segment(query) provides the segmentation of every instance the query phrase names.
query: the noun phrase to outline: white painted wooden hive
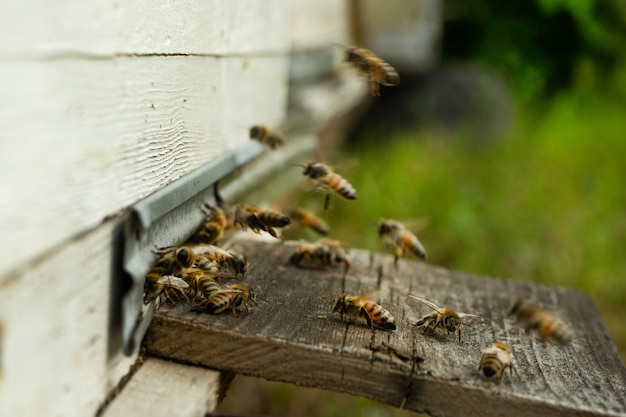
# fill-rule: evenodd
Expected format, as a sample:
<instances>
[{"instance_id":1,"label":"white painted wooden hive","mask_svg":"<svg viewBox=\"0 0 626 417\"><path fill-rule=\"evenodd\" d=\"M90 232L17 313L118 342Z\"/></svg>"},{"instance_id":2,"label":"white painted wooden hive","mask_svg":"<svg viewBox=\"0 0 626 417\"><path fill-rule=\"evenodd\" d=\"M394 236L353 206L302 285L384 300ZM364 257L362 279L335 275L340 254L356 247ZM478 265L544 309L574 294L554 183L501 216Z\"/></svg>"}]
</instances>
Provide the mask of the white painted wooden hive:
<instances>
[{"instance_id":1,"label":"white painted wooden hive","mask_svg":"<svg viewBox=\"0 0 626 417\"><path fill-rule=\"evenodd\" d=\"M288 121L290 55L299 52L328 51L331 43L351 44L349 1L292 0L285 2L231 0L154 2L143 0L125 2L61 0L53 3L42 0L16 1L0 5L0 132L0 232L0 298L0 416L82 416L95 414L137 358L137 349L129 357L123 353L119 294L115 289L121 253L121 225L132 206L179 179L244 147L254 156L262 152L249 142L248 127L258 123L276 126ZM303 90L302 105L312 112L312 132L331 118L354 107L367 94L364 81L337 73L343 81L340 100L327 101L330 89L320 88L315 100ZM331 71L341 64L331 61Z\"/></svg>"}]
</instances>

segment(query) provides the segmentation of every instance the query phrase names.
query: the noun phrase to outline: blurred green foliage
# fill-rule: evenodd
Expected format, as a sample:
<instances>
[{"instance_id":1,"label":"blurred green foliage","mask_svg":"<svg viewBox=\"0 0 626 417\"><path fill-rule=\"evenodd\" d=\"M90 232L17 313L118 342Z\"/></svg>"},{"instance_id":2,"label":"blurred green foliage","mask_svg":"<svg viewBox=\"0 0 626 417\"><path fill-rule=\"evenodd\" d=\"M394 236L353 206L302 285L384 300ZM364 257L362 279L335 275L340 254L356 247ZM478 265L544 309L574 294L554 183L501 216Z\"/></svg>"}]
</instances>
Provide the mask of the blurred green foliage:
<instances>
[{"instance_id":1,"label":"blurred green foliage","mask_svg":"<svg viewBox=\"0 0 626 417\"><path fill-rule=\"evenodd\" d=\"M484 64L503 74L519 99L526 101L551 95L573 85L575 67L582 61L593 63L596 73L607 75L620 64L626 45L626 2L619 0L515 0L502 2L490 0L446 0L445 5L445 18L442 54L444 60L470 60Z\"/></svg>"}]
</instances>

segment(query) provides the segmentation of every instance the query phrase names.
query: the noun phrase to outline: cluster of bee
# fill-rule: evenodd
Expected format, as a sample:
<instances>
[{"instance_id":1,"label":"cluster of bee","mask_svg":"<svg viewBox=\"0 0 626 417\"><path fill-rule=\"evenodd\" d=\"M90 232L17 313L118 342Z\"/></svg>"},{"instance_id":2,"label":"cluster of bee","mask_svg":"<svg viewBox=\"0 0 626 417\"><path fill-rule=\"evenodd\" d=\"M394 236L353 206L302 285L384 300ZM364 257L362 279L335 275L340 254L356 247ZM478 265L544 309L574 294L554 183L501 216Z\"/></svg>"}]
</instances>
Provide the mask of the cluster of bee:
<instances>
[{"instance_id":1,"label":"cluster of bee","mask_svg":"<svg viewBox=\"0 0 626 417\"><path fill-rule=\"evenodd\" d=\"M244 230L250 230L256 233L266 232L274 237L278 236L275 229L284 227L292 222L289 217L277 211L269 210L246 204L238 204L226 209L221 206L215 207L204 204L201 209L205 216L205 220L185 246L160 248L154 252L159 258L156 264L146 275L144 303L148 303L158 298L174 303L182 301L192 304L194 311L202 311L211 314L226 312L236 314L243 310L248 311L251 305L257 305L256 296L252 288L234 281L244 277L250 268L250 264L244 256L232 251L228 251L213 245L229 231L238 226Z\"/></svg>"},{"instance_id":2,"label":"cluster of bee","mask_svg":"<svg viewBox=\"0 0 626 417\"><path fill-rule=\"evenodd\" d=\"M251 288L237 282L221 285L223 280L237 280L240 274L244 277L250 266L244 255L233 252L226 251L216 246L210 245L192 245L186 246L161 248L154 252L160 257L157 263L148 273L145 280L145 293L144 302L148 303L158 298L164 298L172 303L182 301L190 303L198 310L213 314L229 311L235 314L241 310L248 310L250 304L256 304L256 296Z\"/></svg>"},{"instance_id":3,"label":"cluster of bee","mask_svg":"<svg viewBox=\"0 0 626 417\"><path fill-rule=\"evenodd\" d=\"M257 233L264 232L276 238L281 238L277 230L293 224L310 230L323 237L315 242L298 242L288 262L294 267L321 270L343 266L344 278L352 266L350 258L340 241L328 238L330 231L326 222L313 212L303 208L290 209L287 214L246 204L237 204L227 208L219 198L217 207L205 205L201 208L206 218L186 246L162 248L155 252L160 258L146 276L145 303L159 298L171 302L183 301L191 304L193 310L211 314L248 312L251 305L258 305L253 289L239 282L239 276L244 277L251 266L243 255L213 246L229 231L237 227ZM331 312L339 314L341 322L345 316L357 321L364 321L371 330L395 331L397 327L395 317L381 305L378 296L382 274L382 267L379 271L379 287L360 295L345 294L335 297ZM545 345L551 339L565 344L572 338L568 327L554 314L527 300L514 299L508 312L527 332L534 331ZM399 77L394 67L364 48L346 48L346 61L368 78L369 92L374 96L380 95L380 85L395 86L399 84ZM325 191L324 210L328 210L332 194L347 200L357 200L357 191L347 180L322 162L313 161L296 165L304 169L302 173L314 186L313 191L321 190ZM409 295L413 299L433 310L412 324L416 327L423 327L422 334L431 334L438 329L453 334L462 344L462 326L479 315L460 312L448 307L443 308L425 298ZM425 261L427 256L425 248L412 231L398 220L382 218L376 225L379 239L394 248L394 268L401 257L411 254ZM513 354L510 347L500 341L482 349L478 371L500 383L507 368L519 378L513 367ZM249 129L249 137L273 150L288 143L283 132L256 124Z\"/></svg>"}]
</instances>

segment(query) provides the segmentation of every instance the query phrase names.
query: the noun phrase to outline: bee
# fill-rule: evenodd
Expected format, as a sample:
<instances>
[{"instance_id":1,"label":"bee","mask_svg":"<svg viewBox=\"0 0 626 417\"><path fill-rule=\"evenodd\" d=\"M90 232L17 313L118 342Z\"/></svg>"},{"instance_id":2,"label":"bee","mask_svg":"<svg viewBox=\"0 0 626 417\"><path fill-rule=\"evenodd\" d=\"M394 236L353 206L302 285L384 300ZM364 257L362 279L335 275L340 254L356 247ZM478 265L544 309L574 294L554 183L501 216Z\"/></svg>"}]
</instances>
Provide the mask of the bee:
<instances>
[{"instance_id":1,"label":"bee","mask_svg":"<svg viewBox=\"0 0 626 417\"><path fill-rule=\"evenodd\" d=\"M249 313L249 305L252 304L258 305L256 301L256 297L253 291L250 287L240 284L231 284L229 287L213 292L209 298L202 305L209 314L218 314L230 309L233 315L244 308Z\"/></svg>"},{"instance_id":2,"label":"bee","mask_svg":"<svg viewBox=\"0 0 626 417\"><path fill-rule=\"evenodd\" d=\"M201 297L205 299L209 299L212 295L221 289L221 288L215 279L214 275L208 274L198 270L191 274L185 277L192 280L194 292L195 292L194 301Z\"/></svg>"},{"instance_id":3,"label":"bee","mask_svg":"<svg viewBox=\"0 0 626 417\"><path fill-rule=\"evenodd\" d=\"M482 371L487 378L498 377L497 383L500 384L503 378L505 369L509 367L511 376L515 373L519 380L520 379L519 375L512 365L513 355L509 346L496 342L490 346L482 349L482 356L479 365L478 372Z\"/></svg>"},{"instance_id":4,"label":"bee","mask_svg":"<svg viewBox=\"0 0 626 417\"><path fill-rule=\"evenodd\" d=\"M356 191L352 185L345 179L332 171L330 167L322 163L309 162L307 165L301 165L304 169L303 175L305 175L317 183L314 191L318 188L323 188L327 190L324 206L325 210L327 210L330 202L330 191L333 191L344 198L350 200L355 200L357 197Z\"/></svg>"},{"instance_id":5,"label":"bee","mask_svg":"<svg viewBox=\"0 0 626 417\"><path fill-rule=\"evenodd\" d=\"M544 345L551 339L562 344L568 343L571 339L571 331L567 325L553 313L542 308L533 302L516 297L512 302L508 311L508 315L514 315L518 323L528 332L532 330L536 332L538 336Z\"/></svg>"},{"instance_id":6,"label":"bee","mask_svg":"<svg viewBox=\"0 0 626 417\"><path fill-rule=\"evenodd\" d=\"M229 270L233 271L235 274L235 276L242 275L242 278L246 274L250 267L250 264L245 257L241 254L233 252L227 252L229 256L220 256L216 257L213 261L217 266L220 271Z\"/></svg>"},{"instance_id":7,"label":"bee","mask_svg":"<svg viewBox=\"0 0 626 417\"><path fill-rule=\"evenodd\" d=\"M229 218L221 207L213 207L207 204L204 204L201 209L206 216L206 218L204 222L192 237L190 241L197 243L212 244L221 238L230 225Z\"/></svg>"},{"instance_id":8,"label":"bee","mask_svg":"<svg viewBox=\"0 0 626 417\"><path fill-rule=\"evenodd\" d=\"M156 266L163 269L165 271L170 274L177 275L184 269L192 267L196 259L193 249L189 246L182 246L180 247L165 247L157 249L154 253L161 256Z\"/></svg>"},{"instance_id":9,"label":"bee","mask_svg":"<svg viewBox=\"0 0 626 417\"><path fill-rule=\"evenodd\" d=\"M387 330L396 330L395 320L391 313L376 302L371 299L378 290L374 290L362 295L343 295L335 299L333 308L333 312L340 313L342 322L344 315L357 319L364 318L372 331L376 328Z\"/></svg>"},{"instance_id":10,"label":"bee","mask_svg":"<svg viewBox=\"0 0 626 417\"><path fill-rule=\"evenodd\" d=\"M327 224L321 219L309 210L302 208L294 208L289 211L289 216L293 222L299 223L303 227L310 229L321 235L327 236L329 232L329 228Z\"/></svg>"},{"instance_id":11,"label":"bee","mask_svg":"<svg viewBox=\"0 0 626 417\"><path fill-rule=\"evenodd\" d=\"M445 330L458 336L459 343L461 343L461 325L466 324L461 321L465 318L474 317L479 317L477 315L459 312L449 308L440 308L435 304L425 299L409 294L410 297L424 304L434 310L433 312L423 317L414 324L417 327L424 325L426 326L422 334L429 332L433 333L436 328L439 328Z\"/></svg>"},{"instance_id":12,"label":"bee","mask_svg":"<svg viewBox=\"0 0 626 417\"><path fill-rule=\"evenodd\" d=\"M346 48L346 55L345 60L352 65L361 73L368 77L369 90L372 96L379 96L379 85L391 86L395 86L399 85L399 76L397 72L389 63L378 57L371 51L364 48Z\"/></svg>"},{"instance_id":13,"label":"bee","mask_svg":"<svg viewBox=\"0 0 626 417\"><path fill-rule=\"evenodd\" d=\"M250 228L253 232L258 233L264 231L277 238L278 236L274 228L281 228L291 224L291 219L282 213L270 210L265 210L252 205L238 205L233 208L233 223L241 226L243 230Z\"/></svg>"},{"instance_id":14,"label":"bee","mask_svg":"<svg viewBox=\"0 0 626 417\"><path fill-rule=\"evenodd\" d=\"M295 251L290 258L290 263L295 266L302 268L318 268L331 267L340 263L344 263L344 276L351 267L351 263L348 256L341 246L339 241L328 239L321 239L314 243L304 243L297 247Z\"/></svg>"},{"instance_id":15,"label":"bee","mask_svg":"<svg viewBox=\"0 0 626 417\"><path fill-rule=\"evenodd\" d=\"M394 245L395 249L394 265L397 265L399 257L403 256L406 251L410 251L421 259L426 259L426 252L422 244L413 233L406 229L404 225L394 220L381 219L378 224L378 236Z\"/></svg>"},{"instance_id":16,"label":"bee","mask_svg":"<svg viewBox=\"0 0 626 417\"><path fill-rule=\"evenodd\" d=\"M281 132L274 130L262 125L256 125L251 127L249 132L250 138L268 146L269 148L274 149L278 147L283 146L286 142L286 136Z\"/></svg>"},{"instance_id":17,"label":"bee","mask_svg":"<svg viewBox=\"0 0 626 417\"><path fill-rule=\"evenodd\" d=\"M145 287L144 304L147 304L154 300L162 295L173 303L177 300L182 299L188 300L184 290L190 286L184 280L176 276L164 274L163 268L157 267L153 267L148 273L145 278Z\"/></svg>"},{"instance_id":18,"label":"bee","mask_svg":"<svg viewBox=\"0 0 626 417\"><path fill-rule=\"evenodd\" d=\"M216 267L219 272L225 272L225 270L229 270L235 273L235 276L240 275L245 276L250 266L250 264L242 254L230 251L226 251L216 246L210 245L201 245L193 247L193 250L196 257L205 260L201 263L197 263L198 268L210 271L215 269L212 267Z\"/></svg>"}]
</instances>

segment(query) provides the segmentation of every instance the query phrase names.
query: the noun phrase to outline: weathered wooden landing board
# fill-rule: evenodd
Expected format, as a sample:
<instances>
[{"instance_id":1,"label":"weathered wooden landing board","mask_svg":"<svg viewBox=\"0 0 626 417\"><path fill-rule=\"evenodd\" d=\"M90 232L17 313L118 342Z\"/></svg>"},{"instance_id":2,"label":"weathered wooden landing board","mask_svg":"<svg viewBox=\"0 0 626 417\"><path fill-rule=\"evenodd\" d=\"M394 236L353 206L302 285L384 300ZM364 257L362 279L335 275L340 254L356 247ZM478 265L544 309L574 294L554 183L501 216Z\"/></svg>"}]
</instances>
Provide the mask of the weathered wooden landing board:
<instances>
[{"instance_id":1,"label":"weathered wooden landing board","mask_svg":"<svg viewBox=\"0 0 626 417\"><path fill-rule=\"evenodd\" d=\"M435 416L498 416L514 414L518 416L626 416L626 370L596 308L588 297L577 291L470 275L403 259L394 271L392 257L359 250L349 250L353 266L343 283L341 269L326 271L298 269L287 264L294 249L292 245L242 241L232 248L248 256L252 267L244 281L256 290L260 305L247 314L214 316L191 312L189 305L162 306L155 315L146 339L147 354L251 376L360 395ZM514 295L530 298L558 311L573 329L573 341L567 345L548 344L545 348L534 336L525 334L505 313ZM373 332L363 323L343 320L331 313L333 299L342 293L343 284L347 293L359 294L376 287L378 264L383 266L381 302L395 317L398 328L395 332L377 330ZM463 327L463 343L459 344L454 335L441 332L426 336L411 324L430 310L406 296L410 293L429 299L441 306L481 315L472 325ZM512 346L515 367L523 380L511 378L508 371L501 385L485 379L477 371L481 348L499 340Z\"/></svg>"}]
</instances>

